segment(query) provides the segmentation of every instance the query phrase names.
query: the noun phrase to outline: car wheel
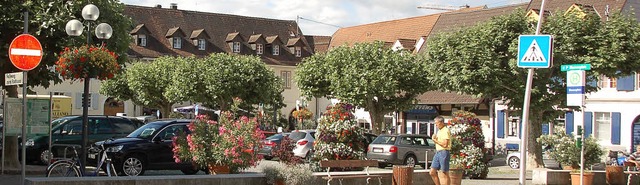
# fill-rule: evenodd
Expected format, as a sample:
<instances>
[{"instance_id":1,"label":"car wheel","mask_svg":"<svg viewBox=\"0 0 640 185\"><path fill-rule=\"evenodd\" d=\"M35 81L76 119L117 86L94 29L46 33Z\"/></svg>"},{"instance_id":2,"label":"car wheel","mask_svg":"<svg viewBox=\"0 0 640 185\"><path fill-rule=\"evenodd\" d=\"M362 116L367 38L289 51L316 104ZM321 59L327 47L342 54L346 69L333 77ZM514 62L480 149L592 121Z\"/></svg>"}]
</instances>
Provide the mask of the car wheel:
<instances>
[{"instance_id":1,"label":"car wheel","mask_svg":"<svg viewBox=\"0 0 640 185\"><path fill-rule=\"evenodd\" d=\"M264 156L264 159L267 160L272 160L273 158L273 156Z\"/></svg>"},{"instance_id":2,"label":"car wheel","mask_svg":"<svg viewBox=\"0 0 640 185\"><path fill-rule=\"evenodd\" d=\"M520 162L519 158L514 156L515 157L511 157L507 160L509 161L507 162L509 166L513 169L517 169L519 168L519 164Z\"/></svg>"},{"instance_id":3,"label":"car wheel","mask_svg":"<svg viewBox=\"0 0 640 185\"><path fill-rule=\"evenodd\" d=\"M137 155L132 155L125 157L125 159L121 166L123 173L128 176L136 176L143 175L144 173L144 166L143 168L144 163L141 157Z\"/></svg>"},{"instance_id":4,"label":"car wheel","mask_svg":"<svg viewBox=\"0 0 640 185\"><path fill-rule=\"evenodd\" d=\"M40 152L39 159L39 161L38 162L42 164L49 164L49 163L51 159L51 153L48 149L44 149L44 150Z\"/></svg>"},{"instance_id":5,"label":"car wheel","mask_svg":"<svg viewBox=\"0 0 640 185\"><path fill-rule=\"evenodd\" d=\"M193 175L199 172L199 170L197 169L190 168L186 169L182 169L181 172L186 175Z\"/></svg>"},{"instance_id":6,"label":"car wheel","mask_svg":"<svg viewBox=\"0 0 640 185\"><path fill-rule=\"evenodd\" d=\"M384 169L385 167L386 169L387 164L385 163L379 162L378 164L378 168Z\"/></svg>"},{"instance_id":7,"label":"car wheel","mask_svg":"<svg viewBox=\"0 0 640 185\"><path fill-rule=\"evenodd\" d=\"M406 157L404 161L404 165L411 166L409 167L413 167L417 164L417 160L415 156L411 155L410 155Z\"/></svg>"}]
</instances>

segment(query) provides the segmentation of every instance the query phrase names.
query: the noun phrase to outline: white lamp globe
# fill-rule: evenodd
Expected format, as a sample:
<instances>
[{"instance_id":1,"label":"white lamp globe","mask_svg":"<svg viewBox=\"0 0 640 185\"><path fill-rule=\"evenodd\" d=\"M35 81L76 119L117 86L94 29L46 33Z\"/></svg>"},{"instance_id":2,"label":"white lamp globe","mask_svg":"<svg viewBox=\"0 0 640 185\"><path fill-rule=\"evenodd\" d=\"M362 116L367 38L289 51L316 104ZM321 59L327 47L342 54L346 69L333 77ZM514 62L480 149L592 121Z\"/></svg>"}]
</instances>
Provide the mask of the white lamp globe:
<instances>
[{"instance_id":1,"label":"white lamp globe","mask_svg":"<svg viewBox=\"0 0 640 185\"><path fill-rule=\"evenodd\" d=\"M82 10L82 15L85 21L86 20L94 21L98 19L100 13L98 7L92 4L87 4Z\"/></svg>"},{"instance_id":2,"label":"white lamp globe","mask_svg":"<svg viewBox=\"0 0 640 185\"><path fill-rule=\"evenodd\" d=\"M72 20L67 22L65 29L66 33L70 36L80 36L83 32L84 27L81 22L75 19Z\"/></svg>"}]
</instances>

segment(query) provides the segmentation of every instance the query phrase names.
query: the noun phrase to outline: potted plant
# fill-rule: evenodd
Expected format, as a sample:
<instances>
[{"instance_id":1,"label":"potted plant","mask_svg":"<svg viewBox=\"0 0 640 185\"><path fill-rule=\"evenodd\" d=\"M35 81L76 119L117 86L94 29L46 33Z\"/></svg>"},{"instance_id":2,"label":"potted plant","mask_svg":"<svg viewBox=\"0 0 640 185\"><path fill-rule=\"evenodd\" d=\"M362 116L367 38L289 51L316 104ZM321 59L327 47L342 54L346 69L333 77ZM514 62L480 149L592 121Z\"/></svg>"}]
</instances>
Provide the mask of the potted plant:
<instances>
[{"instance_id":1,"label":"potted plant","mask_svg":"<svg viewBox=\"0 0 640 185\"><path fill-rule=\"evenodd\" d=\"M59 55L59 57L55 64L56 64L56 71L65 79L69 79L73 80L80 79L97 78L100 80L104 80L112 78L120 70L120 66L117 62L117 55L105 47L84 46L71 48L66 47Z\"/></svg>"},{"instance_id":2,"label":"potted plant","mask_svg":"<svg viewBox=\"0 0 640 185\"><path fill-rule=\"evenodd\" d=\"M219 117L219 121L211 120L205 115L200 115L188 126L190 133L185 136L180 136L174 137L174 157L177 162L191 162L204 169L208 169L210 174L227 173L236 173L251 166L255 166L262 157L256 153L262 148L262 140L265 138L255 118L249 118L245 116L238 116L236 113L241 100L236 98L232 106L231 111L223 111Z\"/></svg>"},{"instance_id":3,"label":"potted plant","mask_svg":"<svg viewBox=\"0 0 640 185\"><path fill-rule=\"evenodd\" d=\"M457 111L453 113L453 118L447 123L452 136L451 157L450 166L454 166L460 168L465 172L464 174L472 178L486 178L488 171L488 167L486 158L486 154L484 151L484 138L479 120L474 113L463 111Z\"/></svg>"},{"instance_id":4,"label":"potted plant","mask_svg":"<svg viewBox=\"0 0 640 185\"><path fill-rule=\"evenodd\" d=\"M576 141L572 134L568 134L561 129L557 129L554 135L544 135L537 139L540 144L549 148L546 152L566 169L572 169L571 173L572 175L572 183L579 183L580 179L579 175L580 175L579 171L581 159L581 148L576 146ZM600 146L594 137L589 137L584 140L584 166L591 166L594 164L599 163L601 158L604 154L604 150ZM586 180L582 180L589 185L593 178L593 173L588 170L584 172Z\"/></svg>"},{"instance_id":5,"label":"potted plant","mask_svg":"<svg viewBox=\"0 0 640 185\"><path fill-rule=\"evenodd\" d=\"M294 155L293 150L296 146L295 141L285 136L282 140L278 148L274 152L274 157L279 158L279 161L286 165L276 167L270 166L263 169L263 174L264 172L267 179L267 184L281 185L285 184L289 185L308 184L313 178L312 173L310 168L304 165L303 164L303 159Z\"/></svg>"}]
</instances>

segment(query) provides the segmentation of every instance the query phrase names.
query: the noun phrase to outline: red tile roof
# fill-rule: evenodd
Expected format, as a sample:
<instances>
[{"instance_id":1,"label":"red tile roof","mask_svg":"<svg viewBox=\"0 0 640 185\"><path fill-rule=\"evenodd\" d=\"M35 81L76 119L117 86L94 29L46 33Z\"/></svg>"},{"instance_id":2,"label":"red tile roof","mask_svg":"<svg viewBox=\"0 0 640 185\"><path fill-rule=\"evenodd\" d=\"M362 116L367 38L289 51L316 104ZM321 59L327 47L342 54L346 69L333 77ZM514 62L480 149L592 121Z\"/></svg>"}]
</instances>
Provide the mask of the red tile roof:
<instances>
[{"instance_id":1,"label":"red tile roof","mask_svg":"<svg viewBox=\"0 0 640 185\"><path fill-rule=\"evenodd\" d=\"M340 46L345 44L350 46L356 43L361 43L377 41L394 42L401 38L408 39L418 39L422 36L429 35L431 29L438 19L439 14L428 15L395 20L374 23L343 28L340 29L333 34L329 48Z\"/></svg>"},{"instance_id":2,"label":"red tile roof","mask_svg":"<svg viewBox=\"0 0 640 185\"><path fill-rule=\"evenodd\" d=\"M273 55L269 51L259 56L266 64L275 65L286 65L293 66L300 62L302 58L312 55L313 51L294 20L280 20L223 14L191 11L153 7L145 7L126 4L124 14L131 17L136 26L132 31L133 35L143 28L148 30L147 43L145 47L138 46L132 43L128 52L131 58L155 58L166 55L197 56L205 56L215 52L222 52L231 53L231 49L226 42L229 33L237 33L240 38L249 38L253 35L260 34L268 41L273 42L276 38L281 41L273 44L280 44L281 51L279 55ZM295 57L283 44L291 38L299 38L304 44L302 57ZM211 38L206 38L206 50L200 51L190 40L193 34L198 35L198 32L205 33ZM170 44L169 37L180 31L183 42L182 48L174 49ZM256 55L255 51L243 40L240 54L249 55ZM263 50L270 51L270 47L268 44Z\"/></svg>"},{"instance_id":3,"label":"red tile roof","mask_svg":"<svg viewBox=\"0 0 640 185\"><path fill-rule=\"evenodd\" d=\"M417 105L418 104L479 104L484 99L475 97L471 95L460 94L455 92L428 91L428 92L422 94L417 97L418 101Z\"/></svg>"}]
</instances>

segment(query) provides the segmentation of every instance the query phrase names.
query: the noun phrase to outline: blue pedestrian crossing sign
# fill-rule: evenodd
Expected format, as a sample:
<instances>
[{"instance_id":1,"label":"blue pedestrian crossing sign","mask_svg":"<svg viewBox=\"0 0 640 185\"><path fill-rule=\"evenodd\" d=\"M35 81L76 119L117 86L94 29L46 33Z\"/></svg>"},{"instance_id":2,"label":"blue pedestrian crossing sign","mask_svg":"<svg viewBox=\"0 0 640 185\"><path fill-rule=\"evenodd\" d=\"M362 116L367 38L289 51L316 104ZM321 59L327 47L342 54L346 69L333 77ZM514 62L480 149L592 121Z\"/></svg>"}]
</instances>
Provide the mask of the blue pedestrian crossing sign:
<instances>
[{"instance_id":1,"label":"blue pedestrian crossing sign","mask_svg":"<svg viewBox=\"0 0 640 185\"><path fill-rule=\"evenodd\" d=\"M552 64L552 48L553 48L551 35L520 35L519 38L518 51L517 66L523 68L549 68Z\"/></svg>"}]
</instances>

